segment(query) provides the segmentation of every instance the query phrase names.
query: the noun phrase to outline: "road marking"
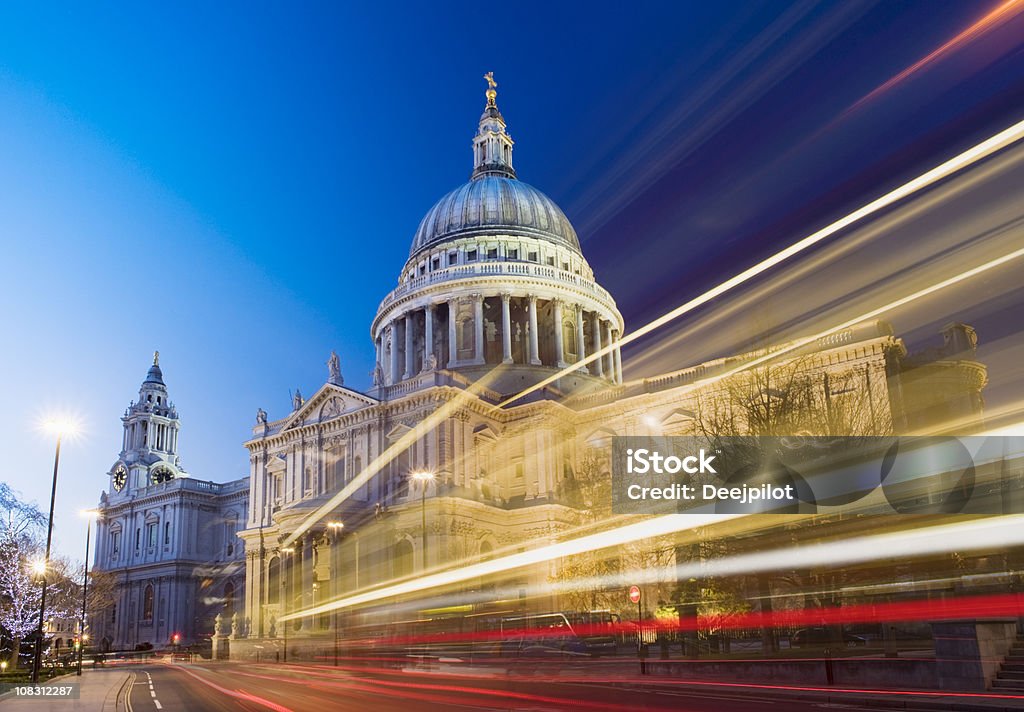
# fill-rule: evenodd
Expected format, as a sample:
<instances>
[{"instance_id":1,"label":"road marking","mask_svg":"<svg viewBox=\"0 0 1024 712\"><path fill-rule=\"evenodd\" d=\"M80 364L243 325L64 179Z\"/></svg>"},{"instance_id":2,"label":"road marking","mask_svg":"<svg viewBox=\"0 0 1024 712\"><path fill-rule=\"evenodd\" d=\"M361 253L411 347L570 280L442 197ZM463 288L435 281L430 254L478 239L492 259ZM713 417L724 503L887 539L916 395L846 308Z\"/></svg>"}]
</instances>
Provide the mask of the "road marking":
<instances>
[{"instance_id":1,"label":"road marking","mask_svg":"<svg viewBox=\"0 0 1024 712\"><path fill-rule=\"evenodd\" d=\"M157 710L162 709L162 706L159 700L154 699L154 703L156 707Z\"/></svg>"},{"instance_id":2,"label":"road marking","mask_svg":"<svg viewBox=\"0 0 1024 712\"><path fill-rule=\"evenodd\" d=\"M154 690L150 690L151 694L151 697L155 698L156 696L156 695Z\"/></svg>"},{"instance_id":3,"label":"road marking","mask_svg":"<svg viewBox=\"0 0 1024 712\"><path fill-rule=\"evenodd\" d=\"M135 673L132 673L130 678L127 690L125 697L125 704L127 712L134 712L131 704L131 692L133 687L135 683L134 681L136 676Z\"/></svg>"}]
</instances>

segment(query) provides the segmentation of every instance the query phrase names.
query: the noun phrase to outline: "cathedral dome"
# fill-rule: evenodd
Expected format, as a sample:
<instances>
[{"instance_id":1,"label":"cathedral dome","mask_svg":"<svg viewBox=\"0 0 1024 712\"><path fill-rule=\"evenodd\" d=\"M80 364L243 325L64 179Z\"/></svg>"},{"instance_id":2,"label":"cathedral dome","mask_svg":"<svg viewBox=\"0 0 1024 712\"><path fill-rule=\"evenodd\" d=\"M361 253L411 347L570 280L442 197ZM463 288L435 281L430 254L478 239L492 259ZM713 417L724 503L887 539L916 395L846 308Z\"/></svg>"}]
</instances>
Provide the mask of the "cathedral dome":
<instances>
[{"instance_id":1,"label":"cathedral dome","mask_svg":"<svg viewBox=\"0 0 1024 712\"><path fill-rule=\"evenodd\" d=\"M575 230L560 208L547 196L539 190L514 178L503 175L488 174L478 176L444 196L430 209L419 225L410 252L411 256L443 242L472 235L499 234L539 238L579 252L580 246Z\"/></svg>"}]
</instances>

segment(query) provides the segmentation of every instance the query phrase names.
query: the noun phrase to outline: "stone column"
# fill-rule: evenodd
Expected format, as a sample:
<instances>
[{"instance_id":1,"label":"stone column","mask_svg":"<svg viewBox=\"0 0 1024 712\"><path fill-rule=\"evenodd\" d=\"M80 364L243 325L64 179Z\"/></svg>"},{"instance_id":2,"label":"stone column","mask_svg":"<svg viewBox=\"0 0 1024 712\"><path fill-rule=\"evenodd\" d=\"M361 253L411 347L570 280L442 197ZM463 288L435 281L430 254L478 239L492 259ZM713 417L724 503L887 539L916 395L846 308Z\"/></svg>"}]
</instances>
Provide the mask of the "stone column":
<instances>
[{"instance_id":1,"label":"stone column","mask_svg":"<svg viewBox=\"0 0 1024 712\"><path fill-rule=\"evenodd\" d=\"M474 365L482 365L485 363L484 341L483 296L478 293L473 295L474 306L475 348Z\"/></svg>"},{"instance_id":2,"label":"stone column","mask_svg":"<svg viewBox=\"0 0 1024 712\"><path fill-rule=\"evenodd\" d=\"M314 536L308 532L302 539L301 550L301 588L299 592L301 596L298 605L304 607L309 605L313 589L313 550ZM310 631L314 628L314 622L312 618L303 618L301 622L301 630Z\"/></svg>"},{"instance_id":3,"label":"stone column","mask_svg":"<svg viewBox=\"0 0 1024 712\"><path fill-rule=\"evenodd\" d=\"M404 317L405 325L404 353L405 357L405 370L403 375L403 379L411 378L414 374L414 360L415 356L414 341L414 316L412 311L406 313Z\"/></svg>"},{"instance_id":4,"label":"stone column","mask_svg":"<svg viewBox=\"0 0 1024 712\"><path fill-rule=\"evenodd\" d=\"M611 327L611 322L603 321L601 326L603 339L606 345L610 346L612 342ZM605 362L605 371L607 372L609 380L614 380L614 368L613 364L614 360L611 352L604 357L602 357L602 360L607 359Z\"/></svg>"},{"instance_id":5,"label":"stone column","mask_svg":"<svg viewBox=\"0 0 1024 712\"><path fill-rule=\"evenodd\" d=\"M600 318L597 312L592 312L591 317L592 332L593 336L595 353L599 353L603 349L602 336L602 327ZM594 362L594 373L599 377L603 376L603 356L597 358Z\"/></svg>"},{"instance_id":6,"label":"stone column","mask_svg":"<svg viewBox=\"0 0 1024 712\"><path fill-rule=\"evenodd\" d=\"M382 345L383 339L382 333L375 341L376 360L376 364L380 365L383 371L383 349Z\"/></svg>"},{"instance_id":7,"label":"stone column","mask_svg":"<svg viewBox=\"0 0 1024 712\"><path fill-rule=\"evenodd\" d=\"M293 574L294 554L281 551L279 555L279 611L277 617L277 636L282 635L281 626L287 624L279 620L281 616L288 613L293 608L292 603L289 599L290 594L293 587L291 578Z\"/></svg>"},{"instance_id":8,"label":"stone column","mask_svg":"<svg viewBox=\"0 0 1024 712\"><path fill-rule=\"evenodd\" d=\"M399 382L400 378L398 352L398 338L397 319L392 321L388 328L389 332L391 347L389 356L391 380L392 385Z\"/></svg>"},{"instance_id":9,"label":"stone column","mask_svg":"<svg viewBox=\"0 0 1024 712\"><path fill-rule=\"evenodd\" d=\"M502 304L502 343L503 355L502 364L508 364L513 363L511 348L511 332L510 303L511 295L507 292L501 294Z\"/></svg>"},{"instance_id":10,"label":"stone column","mask_svg":"<svg viewBox=\"0 0 1024 712\"><path fill-rule=\"evenodd\" d=\"M537 297L534 295L528 295L529 341L529 363L532 365L541 365L541 361L539 357L538 334L537 303Z\"/></svg>"},{"instance_id":11,"label":"stone column","mask_svg":"<svg viewBox=\"0 0 1024 712\"><path fill-rule=\"evenodd\" d=\"M458 301L455 297L448 301L449 312L448 319L449 345L449 351L447 367L452 368L455 364L457 360L457 344L456 321L458 310Z\"/></svg>"},{"instance_id":12,"label":"stone column","mask_svg":"<svg viewBox=\"0 0 1024 712\"><path fill-rule=\"evenodd\" d=\"M564 359L563 327L562 322L562 301L556 298L553 302L552 317L554 324L555 359L557 368L563 368L567 365Z\"/></svg>"},{"instance_id":13,"label":"stone column","mask_svg":"<svg viewBox=\"0 0 1024 712\"><path fill-rule=\"evenodd\" d=\"M585 344L584 333L583 310L581 305L575 305L576 327L576 340L577 362L582 362L585 358ZM590 373L586 366L581 366L580 371L584 373Z\"/></svg>"},{"instance_id":14,"label":"stone column","mask_svg":"<svg viewBox=\"0 0 1024 712\"><path fill-rule=\"evenodd\" d=\"M621 350L617 345L612 353L613 361L613 370L615 383L620 384L622 383ZM619 338L619 334L618 331L612 331L612 336L613 342L617 342Z\"/></svg>"},{"instance_id":15,"label":"stone column","mask_svg":"<svg viewBox=\"0 0 1024 712\"><path fill-rule=\"evenodd\" d=\"M433 324L434 308L433 304L427 304L424 311L425 317L424 346L423 355L423 371L431 370L431 358L433 355Z\"/></svg>"}]
</instances>

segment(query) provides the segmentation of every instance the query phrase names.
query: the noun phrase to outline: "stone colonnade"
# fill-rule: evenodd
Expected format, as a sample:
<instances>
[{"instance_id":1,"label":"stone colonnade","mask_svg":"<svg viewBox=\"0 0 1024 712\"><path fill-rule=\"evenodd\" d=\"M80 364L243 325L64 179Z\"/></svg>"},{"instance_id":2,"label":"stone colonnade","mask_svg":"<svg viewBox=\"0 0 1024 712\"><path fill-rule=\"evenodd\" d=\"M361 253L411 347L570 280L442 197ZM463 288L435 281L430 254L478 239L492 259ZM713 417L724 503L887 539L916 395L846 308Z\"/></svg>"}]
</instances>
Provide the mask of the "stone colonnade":
<instances>
[{"instance_id":1,"label":"stone colonnade","mask_svg":"<svg viewBox=\"0 0 1024 712\"><path fill-rule=\"evenodd\" d=\"M508 292L493 296L478 293L453 297L445 301L412 307L394 317L379 330L375 341L380 385L391 385L433 369L491 365L525 365L564 368L608 346L619 338L618 325L599 312L558 298L546 299L531 294L517 295ZM594 361L580 367L580 371L616 383L622 381L620 349L616 348Z\"/></svg>"}]
</instances>

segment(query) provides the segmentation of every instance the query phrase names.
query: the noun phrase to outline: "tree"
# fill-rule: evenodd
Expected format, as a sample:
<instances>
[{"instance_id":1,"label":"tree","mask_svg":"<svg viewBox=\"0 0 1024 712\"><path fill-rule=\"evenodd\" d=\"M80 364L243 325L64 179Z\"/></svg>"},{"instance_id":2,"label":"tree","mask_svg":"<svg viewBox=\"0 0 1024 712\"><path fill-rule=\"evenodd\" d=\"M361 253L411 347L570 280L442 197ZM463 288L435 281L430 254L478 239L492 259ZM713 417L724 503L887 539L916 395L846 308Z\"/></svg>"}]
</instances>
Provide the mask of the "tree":
<instances>
[{"instance_id":1,"label":"tree","mask_svg":"<svg viewBox=\"0 0 1024 712\"><path fill-rule=\"evenodd\" d=\"M10 665L12 669L18 666L21 643L25 638L39 630L39 614L41 599L41 580L38 573L33 572L33 566L43 559L41 535L47 519L34 504L23 502L8 485L0 482L0 516L4 517L0 525L0 625L12 642ZM49 592L45 619L68 616L76 587L68 574L69 566L67 561L52 557L47 572Z\"/></svg>"},{"instance_id":2,"label":"tree","mask_svg":"<svg viewBox=\"0 0 1024 712\"><path fill-rule=\"evenodd\" d=\"M761 469L762 447L754 438L764 436L819 436L835 438L890 434L893 424L884 373L873 373L869 364L854 364L838 367L809 356L802 356L735 373L714 388L697 394L693 428L694 434L705 437L719 454L718 462L725 465L725 471L736 473L756 473ZM772 611L771 577L762 571L756 577L762 612ZM763 627L762 638L765 653L778 649L774 631ZM715 588L727 597L730 592L728 583L705 581L699 588ZM725 541L719 540L719 555L725 555Z\"/></svg>"}]
</instances>

